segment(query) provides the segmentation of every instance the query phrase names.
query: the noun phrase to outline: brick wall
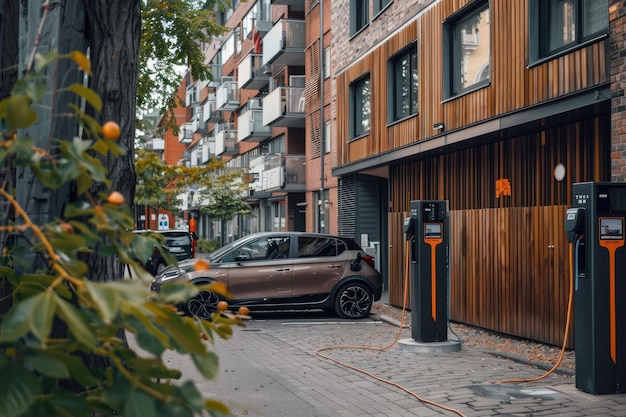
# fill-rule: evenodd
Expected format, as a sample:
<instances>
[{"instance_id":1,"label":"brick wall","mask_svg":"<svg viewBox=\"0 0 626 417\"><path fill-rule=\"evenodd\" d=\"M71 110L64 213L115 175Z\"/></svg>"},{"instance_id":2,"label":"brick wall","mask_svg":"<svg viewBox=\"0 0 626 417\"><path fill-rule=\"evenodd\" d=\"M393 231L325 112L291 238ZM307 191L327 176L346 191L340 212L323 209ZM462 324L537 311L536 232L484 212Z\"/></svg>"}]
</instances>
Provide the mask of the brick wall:
<instances>
[{"instance_id":1,"label":"brick wall","mask_svg":"<svg viewBox=\"0 0 626 417\"><path fill-rule=\"evenodd\" d=\"M611 78L611 91L612 95L611 106L611 182L624 182L626 178L626 98L625 94L626 84L626 0L609 0L609 6L610 34L609 43Z\"/></svg>"}]
</instances>

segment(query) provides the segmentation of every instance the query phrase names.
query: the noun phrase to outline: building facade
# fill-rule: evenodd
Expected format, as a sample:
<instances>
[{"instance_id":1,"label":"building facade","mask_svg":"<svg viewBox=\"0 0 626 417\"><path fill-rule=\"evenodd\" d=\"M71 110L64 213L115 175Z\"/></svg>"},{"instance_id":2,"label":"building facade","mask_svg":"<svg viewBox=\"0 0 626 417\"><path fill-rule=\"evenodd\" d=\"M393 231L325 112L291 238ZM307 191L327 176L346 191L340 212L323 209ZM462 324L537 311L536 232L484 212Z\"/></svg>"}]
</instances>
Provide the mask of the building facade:
<instances>
[{"instance_id":1,"label":"building facade","mask_svg":"<svg viewBox=\"0 0 626 417\"><path fill-rule=\"evenodd\" d=\"M204 164L212 157L222 158L232 169L243 169L250 189L244 197L254 209L254 216L228 222L228 240L257 231L286 229L329 232L355 237L361 244L374 249L393 305L402 305L406 256L402 226L412 200L449 200L451 225L450 274L450 319L491 330L560 345L565 326L570 270L563 216L572 199L572 183L586 181L624 181L626 136L624 86L624 1L609 0L588 1L578 0L260 0L234 3L233 9L218 18L231 29L205 47L206 61L213 69L214 80L192 80L186 88L191 115L184 129L188 130L186 154L192 164ZM200 237L214 237L210 219L197 219ZM199 203L190 198L188 209L193 211Z\"/></svg>"},{"instance_id":2,"label":"building facade","mask_svg":"<svg viewBox=\"0 0 626 417\"><path fill-rule=\"evenodd\" d=\"M611 121L612 98L623 91L620 86L611 91L611 31L621 31L620 24L610 24L609 11L621 8L623 2L606 2L526 0L422 1L336 0L333 4L333 59L335 90L337 161L332 171L339 181L339 209L355 207L341 220L358 235L376 235L379 223L384 243L391 303L401 306L404 284L403 271L406 258L402 228L411 200L448 200L450 208L450 319L500 332L560 345L565 324L570 276L567 235L564 230L564 212L572 201L572 183L586 181L624 180L613 167L623 162L617 138L611 139L621 118ZM360 221L375 217L380 223ZM350 25L340 24L350 15ZM378 208L370 207L369 202L378 202Z\"/></svg>"}]
</instances>

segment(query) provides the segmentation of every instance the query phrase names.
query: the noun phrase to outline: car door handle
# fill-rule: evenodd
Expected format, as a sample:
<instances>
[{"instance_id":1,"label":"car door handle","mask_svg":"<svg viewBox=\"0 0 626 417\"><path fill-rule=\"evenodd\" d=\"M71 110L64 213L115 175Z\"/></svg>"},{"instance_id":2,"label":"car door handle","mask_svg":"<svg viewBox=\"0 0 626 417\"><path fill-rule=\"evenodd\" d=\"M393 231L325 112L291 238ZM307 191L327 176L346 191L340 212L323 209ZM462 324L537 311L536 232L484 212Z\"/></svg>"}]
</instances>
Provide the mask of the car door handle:
<instances>
[{"instance_id":1,"label":"car door handle","mask_svg":"<svg viewBox=\"0 0 626 417\"><path fill-rule=\"evenodd\" d=\"M291 268L279 268L275 270L281 272L287 271L291 270L289 269Z\"/></svg>"},{"instance_id":2,"label":"car door handle","mask_svg":"<svg viewBox=\"0 0 626 417\"><path fill-rule=\"evenodd\" d=\"M335 264L331 264L327 266L330 268L334 268L332 269L340 268L340 265Z\"/></svg>"}]
</instances>

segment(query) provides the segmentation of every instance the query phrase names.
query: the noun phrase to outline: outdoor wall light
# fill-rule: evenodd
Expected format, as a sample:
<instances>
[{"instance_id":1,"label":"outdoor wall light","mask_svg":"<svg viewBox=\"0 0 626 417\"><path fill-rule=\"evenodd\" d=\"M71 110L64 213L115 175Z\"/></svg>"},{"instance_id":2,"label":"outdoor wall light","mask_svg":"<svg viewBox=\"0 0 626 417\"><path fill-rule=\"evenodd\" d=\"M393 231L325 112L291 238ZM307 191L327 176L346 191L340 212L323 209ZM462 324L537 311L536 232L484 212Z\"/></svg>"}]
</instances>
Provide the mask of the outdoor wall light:
<instances>
[{"instance_id":1,"label":"outdoor wall light","mask_svg":"<svg viewBox=\"0 0 626 417\"><path fill-rule=\"evenodd\" d=\"M444 128L444 123L440 122L439 123L435 123L433 126L433 130L443 130Z\"/></svg>"}]
</instances>

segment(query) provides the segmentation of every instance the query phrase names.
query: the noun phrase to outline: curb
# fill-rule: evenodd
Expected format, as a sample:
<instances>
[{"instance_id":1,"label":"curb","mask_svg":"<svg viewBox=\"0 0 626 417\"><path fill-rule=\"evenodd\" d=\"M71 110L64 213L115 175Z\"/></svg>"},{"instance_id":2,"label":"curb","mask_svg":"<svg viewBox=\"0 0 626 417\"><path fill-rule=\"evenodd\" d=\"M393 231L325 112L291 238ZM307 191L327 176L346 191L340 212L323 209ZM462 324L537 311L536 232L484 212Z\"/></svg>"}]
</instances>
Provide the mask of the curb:
<instances>
[{"instance_id":1,"label":"curb","mask_svg":"<svg viewBox=\"0 0 626 417\"><path fill-rule=\"evenodd\" d=\"M485 352L493 356L502 358L510 360L519 363L533 366L540 369L547 371L551 370L555 366L550 364L543 362L529 360L523 357L516 355L504 352L499 351L485 350ZM567 369L563 369L557 368L553 372L563 375L571 376L575 376L575 371Z\"/></svg>"}]
</instances>

